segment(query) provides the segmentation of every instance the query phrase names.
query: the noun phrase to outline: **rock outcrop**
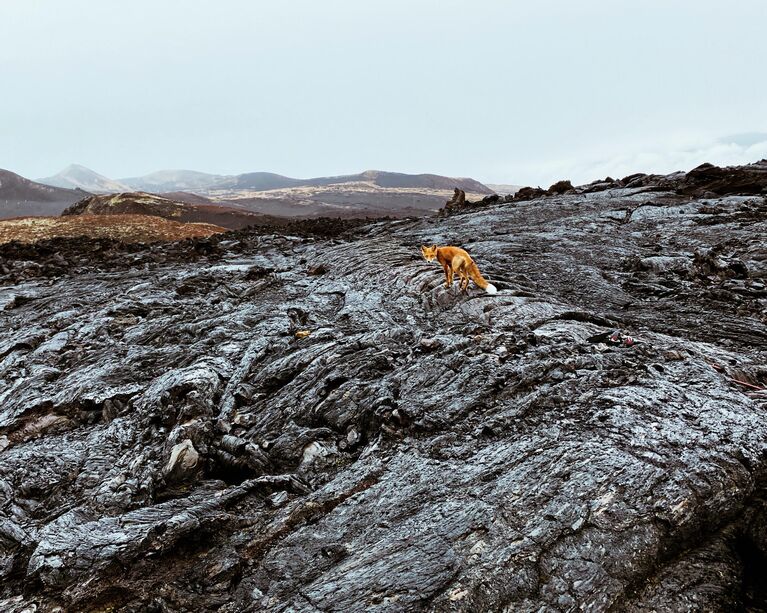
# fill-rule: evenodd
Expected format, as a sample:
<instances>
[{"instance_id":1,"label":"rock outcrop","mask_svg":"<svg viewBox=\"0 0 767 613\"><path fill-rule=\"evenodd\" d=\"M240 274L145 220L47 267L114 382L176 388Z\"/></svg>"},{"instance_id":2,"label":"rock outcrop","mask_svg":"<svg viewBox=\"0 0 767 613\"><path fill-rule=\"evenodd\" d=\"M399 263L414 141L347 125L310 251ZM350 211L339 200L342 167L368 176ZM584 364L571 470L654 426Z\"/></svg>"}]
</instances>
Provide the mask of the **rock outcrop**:
<instances>
[{"instance_id":1,"label":"rock outcrop","mask_svg":"<svg viewBox=\"0 0 767 613\"><path fill-rule=\"evenodd\" d=\"M569 193L576 193L570 180L561 180L553 184L552 184L548 190L548 195L559 195Z\"/></svg>"},{"instance_id":2,"label":"rock outcrop","mask_svg":"<svg viewBox=\"0 0 767 613\"><path fill-rule=\"evenodd\" d=\"M767 202L756 192L702 199L651 185L486 204L449 217L369 223L316 221L277 232L266 227L148 248L95 240L0 246L0 609L7 611L262 611L548 611L759 610L767 601L763 584L767 483ZM420 259L419 244L461 244L500 293L446 291L439 268Z\"/></svg>"},{"instance_id":3,"label":"rock outcrop","mask_svg":"<svg viewBox=\"0 0 767 613\"><path fill-rule=\"evenodd\" d=\"M454 194L450 200L446 201L445 206L442 211L442 213L447 214L461 210L466 206L466 196L465 191L455 186L454 190Z\"/></svg>"}]
</instances>

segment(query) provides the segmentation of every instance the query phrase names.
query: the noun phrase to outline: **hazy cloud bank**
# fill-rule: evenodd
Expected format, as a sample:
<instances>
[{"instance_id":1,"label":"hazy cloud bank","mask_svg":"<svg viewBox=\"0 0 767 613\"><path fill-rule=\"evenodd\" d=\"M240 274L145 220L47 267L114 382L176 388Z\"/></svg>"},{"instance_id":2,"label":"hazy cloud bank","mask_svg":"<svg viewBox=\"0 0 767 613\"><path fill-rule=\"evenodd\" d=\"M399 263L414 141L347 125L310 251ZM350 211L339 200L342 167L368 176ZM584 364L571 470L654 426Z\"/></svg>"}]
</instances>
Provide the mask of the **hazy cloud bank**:
<instances>
[{"instance_id":1,"label":"hazy cloud bank","mask_svg":"<svg viewBox=\"0 0 767 613\"><path fill-rule=\"evenodd\" d=\"M514 183L547 186L557 180L564 178L571 179L574 184L581 184L608 176L619 178L637 172L665 174L680 170L688 171L706 161L721 166L751 163L767 157L767 133L753 132L724 137L715 140L692 142L670 142L664 146L643 149L639 148L630 153L590 152L576 158L544 160L513 165L506 173Z\"/></svg>"}]
</instances>

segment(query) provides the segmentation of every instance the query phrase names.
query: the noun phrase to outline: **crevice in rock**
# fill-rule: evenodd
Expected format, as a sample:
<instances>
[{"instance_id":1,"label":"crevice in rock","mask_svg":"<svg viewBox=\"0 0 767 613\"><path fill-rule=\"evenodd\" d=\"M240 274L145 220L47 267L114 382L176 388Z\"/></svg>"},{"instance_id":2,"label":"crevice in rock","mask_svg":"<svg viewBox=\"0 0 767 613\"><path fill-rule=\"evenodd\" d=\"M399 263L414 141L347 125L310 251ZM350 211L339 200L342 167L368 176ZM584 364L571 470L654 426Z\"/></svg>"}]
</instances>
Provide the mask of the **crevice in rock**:
<instances>
[{"instance_id":1,"label":"crevice in rock","mask_svg":"<svg viewBox=\"0 0 767 613\"><path fill-rule=\"evenodd\" d=\"M744 612L755 613L761 611L767 611L767 552L764 551L751 539L742 533L734 541L733 548L742 565L742 582L741 601Z\"/></svg>"}]
</instances>

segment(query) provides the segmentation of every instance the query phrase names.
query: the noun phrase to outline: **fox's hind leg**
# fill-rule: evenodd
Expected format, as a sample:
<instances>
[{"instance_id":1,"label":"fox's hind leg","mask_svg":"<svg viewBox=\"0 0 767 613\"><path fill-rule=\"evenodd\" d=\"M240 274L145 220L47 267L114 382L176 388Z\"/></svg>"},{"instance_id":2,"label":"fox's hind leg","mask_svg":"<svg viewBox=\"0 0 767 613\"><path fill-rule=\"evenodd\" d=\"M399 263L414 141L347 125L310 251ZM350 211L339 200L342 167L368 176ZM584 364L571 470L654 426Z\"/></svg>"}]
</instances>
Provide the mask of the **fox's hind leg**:
<instances>
[{"instance_id":1,"label":"fox's hind leg","mask_svg":"<svg viewBox=\"0 0 767 613\"><path fill-rule=\"evenodd\" d=\"M461 279L460 287L461 291L466 292L468 287L469 281L469 276L464 266L459 272Z\"/></svg>"},{"instance_id":2,"label":"fox's hind leg","mask_svg":"<svg viewBox=\"0 0 767 613\"><path fill-rule=\"evenodd\" d=\"M469 274L467 268L466 262L462 259L456 262L455 268L460 278L459 288L461 292L466 292L469 282Z\"/></svg>"}]
</instances>

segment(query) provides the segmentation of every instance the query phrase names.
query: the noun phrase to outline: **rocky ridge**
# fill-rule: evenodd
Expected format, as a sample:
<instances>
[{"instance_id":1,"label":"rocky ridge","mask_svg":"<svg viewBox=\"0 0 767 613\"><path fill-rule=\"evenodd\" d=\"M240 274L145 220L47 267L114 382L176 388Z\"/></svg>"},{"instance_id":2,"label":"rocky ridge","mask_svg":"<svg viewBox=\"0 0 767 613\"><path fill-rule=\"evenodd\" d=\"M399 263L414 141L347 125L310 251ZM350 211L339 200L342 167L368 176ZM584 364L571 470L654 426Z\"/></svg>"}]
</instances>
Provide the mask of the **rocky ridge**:
<instances>
[{"instance_id":1,"label":"rocky ridge","mask_svg":"<svg viewBox=\"0 0 767 613\"><path fill-rule=\"evenodd\" d=\"M765 496L767 457L767 202L746 168L720 176L637 179L641 184L569 189L532 200L492 201L439 218L371 222L315 220L280 229L251 229L168 245L121 245L109 240L0 246L0 600L3 610L242 611L546 611L761 610L767 599L758 577L767 555ZM499 295L443 288L441 271L419 258L418 245L459 244L470 252Z\"/></svg>"},{"instance_id":2,"label":"rocky ridge","mask_svg":"<svg viewBox=\"0 0 767 613\"><path fill-rule=\"evenodd\" d=\"M642 188L646 191L673 192L677 196L687 195L691 197L710 198L728 195L762 195L767 193L767 159L745 166L719 167L709 163L704 163L688 172L678 172L667 175L637 173L617 180L609 177L575 188L569 180L562 180L553 184L547 189L527 186L521 187L514 192L503 195L496 193L486 196L480 201L465 201L457 202L459 189L456 187L456 195L450 205L445 207L443 214L453 213L465 208L470 209L500 202L518 202L565 194L585 194L617 189Z\"/></svg>"}]
</instances>

